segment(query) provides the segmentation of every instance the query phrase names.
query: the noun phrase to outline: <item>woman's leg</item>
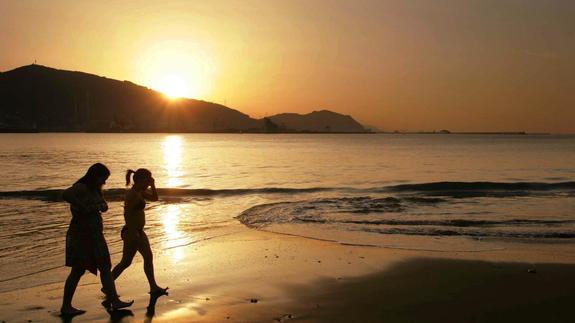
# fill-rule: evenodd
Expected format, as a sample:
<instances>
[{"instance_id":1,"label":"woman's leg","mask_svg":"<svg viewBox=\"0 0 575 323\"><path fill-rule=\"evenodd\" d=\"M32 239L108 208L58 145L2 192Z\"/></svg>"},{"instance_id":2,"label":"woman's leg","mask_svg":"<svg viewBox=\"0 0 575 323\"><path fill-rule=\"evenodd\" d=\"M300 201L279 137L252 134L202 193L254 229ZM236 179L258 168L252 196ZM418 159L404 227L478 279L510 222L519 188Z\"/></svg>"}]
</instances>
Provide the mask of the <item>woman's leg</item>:
<instances>
[{"instance_id":1,"label":"woman's leg","mask_svg":"<svg viewBox=\"0 0 575 323\"><path fill-rule=\"evenodd\" d=\"M112 267L106 264L107 265L102 265L98 267L98 270L100 274L100 278L104 293L106 294L108 300L118 299L117 293L110 269Z\"/></svg>"},{"instance_id":2,"label":"woman's leg","mask_svg":"<svg viewBox=\"0 0 575 323\"><path fill-rule=\"evenodd\" d=\"M114 281L111 270L111 266L109 264L105 264L98 267L100 274L100 278L104 291L106 295L106 300L102 303L105 307L117 309L127 307L131 305L134 301L128 302L124 302L119 299L116 289Z\"/></svg>"},{"instance_id":3,"label":"woman's leg","mask_svg":"<svg viewBox=\"0 0 575 323\"><path fill-rule=\"evenodd\" d=\"M135 241L128 242L124 241L123 246L123 252L121 262L116 265L112 271L112 275L114 280L118 278L125 269L129 267L138 249L138 243Z\"/></svg>"},{"instance_id":4,"label":"woman's leg","mask_svg":"<svg viewBox=\"0 0 575 323\"><path fill-rule=\"evenodd\" d=\"M167 288L162 288L158 286L155 280L154 270L153 263L153 256L147 235L143 232L142 232L139 246L138 250L142 256L144 260L144 270L148 280L150 287L150 293L166 292Z\"/></svg>"},{"instance_id":5,"label":"woman's leg","mask_svg":"<svg viewBox=\"0 0 575 323\"><path fill-rule=\"evenodd\" d=\"M61 313L65 315L68 314L81 314L85 312L81 310L75 309L72 305L72 299L80 279L85 271L83 268L72 267L69 275L66 280L64 290L63 300L61 309Z\"/></svg>"}]
</instances>

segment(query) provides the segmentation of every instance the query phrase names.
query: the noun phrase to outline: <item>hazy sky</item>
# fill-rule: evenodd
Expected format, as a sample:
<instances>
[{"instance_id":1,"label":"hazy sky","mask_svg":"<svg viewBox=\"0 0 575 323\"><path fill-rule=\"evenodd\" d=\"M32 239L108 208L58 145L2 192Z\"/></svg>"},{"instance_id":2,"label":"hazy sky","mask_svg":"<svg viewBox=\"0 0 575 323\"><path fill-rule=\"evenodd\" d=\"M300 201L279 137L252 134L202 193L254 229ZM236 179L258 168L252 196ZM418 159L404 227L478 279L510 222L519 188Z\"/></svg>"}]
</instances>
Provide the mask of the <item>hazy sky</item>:
<instances>
[{"instance_id":1,"label":"hazy sky","mask_svg":"<svg viewBox=\"0 0 575 323\"><path fill-rule=\"evenodd\" d=\"M0 0L0 72L34 62L56 68L82 71L133 82L158 89L179 88L192 97L225 104L255 117L290 111L304 113L319 109L328 109L353 116L363 123L377 126L385 130L525 131L536 132L575 132L575 0L296 0L158 1Z\"/></svg>"}]
</instances>

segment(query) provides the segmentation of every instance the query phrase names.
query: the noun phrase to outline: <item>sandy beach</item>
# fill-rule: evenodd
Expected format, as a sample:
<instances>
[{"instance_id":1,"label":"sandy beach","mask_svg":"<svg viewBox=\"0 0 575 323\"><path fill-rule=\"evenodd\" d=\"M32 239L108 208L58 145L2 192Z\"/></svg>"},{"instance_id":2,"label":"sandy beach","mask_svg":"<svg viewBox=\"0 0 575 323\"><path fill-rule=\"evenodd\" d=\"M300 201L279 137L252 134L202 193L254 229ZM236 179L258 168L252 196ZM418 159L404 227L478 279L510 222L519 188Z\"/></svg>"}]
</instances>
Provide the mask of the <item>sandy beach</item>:
<instances>
[{"instance_id":1,"label":"sandy beach","mask_svg":"<svg viewBox=\"0 0 575 323\"><path fill-rule=\"evenodd\" d=\"M130 309L109 315L99 304L102 298L97 277L88 274L82 279L74 301L76 307L87 310L86 314L73 318L72 322L105 321L120 322L392 322L490 322L496 321L547 322L572 322L570 306L575 299L575 254L571 245L537 244L515 244L501 250L469 253L417 251L351 246L242 228L238 226L238 232L156 254L155 260L158 282L170 287L169 295L150 300L140 257L116 283L123 299L135 299L135 304ZM1 294L0 319L5 322L58 322L63 282Z\"/></svg>"}]
</instances>

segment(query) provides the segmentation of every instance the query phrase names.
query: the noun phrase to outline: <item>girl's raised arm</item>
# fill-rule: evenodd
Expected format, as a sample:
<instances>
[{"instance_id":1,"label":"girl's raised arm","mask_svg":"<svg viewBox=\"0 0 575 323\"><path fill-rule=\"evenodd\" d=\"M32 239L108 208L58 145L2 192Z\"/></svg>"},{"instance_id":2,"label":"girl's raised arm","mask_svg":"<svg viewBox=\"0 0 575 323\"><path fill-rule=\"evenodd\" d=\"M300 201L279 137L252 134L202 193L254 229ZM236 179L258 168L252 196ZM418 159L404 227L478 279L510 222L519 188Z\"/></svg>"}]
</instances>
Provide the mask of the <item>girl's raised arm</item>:
<instances>
[{"instance_id":1,"label":"girl's raised arm","mask_svg":"<svg viewBox=\"0 0 575 323\"><path fill-rule=\"evenodd\" d=\"M144 199L151 201L158 201L158 196L157 191L155 185L155 181L153 177L151 178L150 179L150 187L151 193L147 191L142 192L142 195Z\"/></svg>"}]
</instances>

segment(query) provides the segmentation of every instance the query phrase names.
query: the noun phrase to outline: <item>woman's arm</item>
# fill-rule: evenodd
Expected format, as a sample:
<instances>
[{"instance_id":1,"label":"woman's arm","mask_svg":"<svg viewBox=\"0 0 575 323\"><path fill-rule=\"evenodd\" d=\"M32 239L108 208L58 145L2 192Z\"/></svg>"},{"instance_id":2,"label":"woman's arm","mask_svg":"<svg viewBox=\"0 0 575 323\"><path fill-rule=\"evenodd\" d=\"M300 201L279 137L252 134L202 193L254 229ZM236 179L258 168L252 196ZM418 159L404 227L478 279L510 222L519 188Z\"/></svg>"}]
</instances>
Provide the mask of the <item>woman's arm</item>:
<instances>
[{"instance_id":1,"label":"woman's arm","mask_svg":"<svg viewBox=\"0 0 575 323\"><path fill-rule=\"evenodd\" d=\"M83 213L88 213L96 211L105 212L108 208L107 204L103 198L101 198L97 201L90 197L90 193L85 185L77 183L65 190L62 194L63 199L70 204L74 208L79 211Z\"/></svg>"},{"instance_id":2,"label":"woman's arm","mask_svg":"<svg viewBox=\"0 0 575 323\"><path fill-rule=\"evenodd\" d=\"M87 192L85 186L80 184L74 184L74 185L66 189L62 194L63 199L67 202L73 206L86 211L87 207L80 197L88 193Z\"/></svg>"},{"instance_id":3,"label":"woman's arm","mask_svg":"<svg viewBox=\"0 0 575 323\"><path fill-rule=\"evenodd\" d=\"M102 197L100 197L98 201L97 206L100 212L106 212L108 209L108 205L104 198Z\"/></svg>"},{"instance_id":4,"label":"woman's arm","mask_svg":"<svg viewBox=\"0 0 575 323\"><path fill-rule=\"evenodd\" d=\"M158 201L158 196L157 191L155 186L155 182L154 178L151 178L150 188L151 192L146 191L142 192L142 197L147 200L152 201Z\"/></svg>"}]
</instances>

